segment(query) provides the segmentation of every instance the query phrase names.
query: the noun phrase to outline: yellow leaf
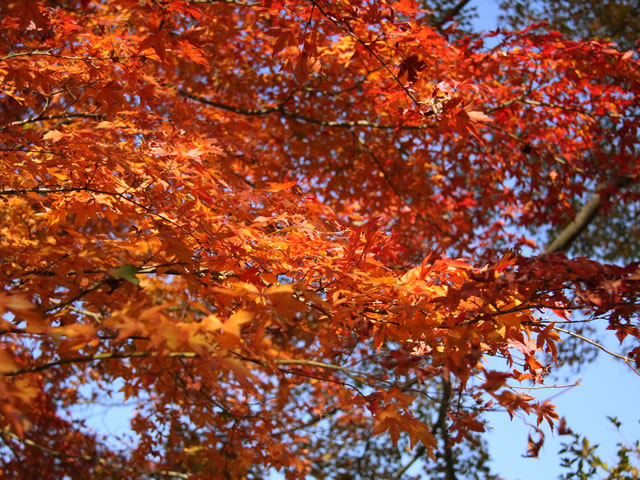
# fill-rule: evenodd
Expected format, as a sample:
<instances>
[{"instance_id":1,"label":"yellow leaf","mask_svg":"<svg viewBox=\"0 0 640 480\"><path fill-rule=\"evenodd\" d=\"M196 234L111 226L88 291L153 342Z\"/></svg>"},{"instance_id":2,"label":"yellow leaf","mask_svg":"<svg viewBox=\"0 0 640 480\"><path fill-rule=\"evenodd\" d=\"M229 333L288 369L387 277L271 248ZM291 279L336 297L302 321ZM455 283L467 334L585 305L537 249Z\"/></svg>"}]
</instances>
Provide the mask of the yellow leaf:
<instances>
[{"instance_id":1,"label":"yellow leaf","mask_svg":"<svg viewBox=\"0 0 640 480\"><path fill-rule=\"evenodd\" d=\"M249 322L253 318L253 314L245 310L240 310L232 314L230 318L222 324L222 327L225 332L235 336L239 338L241 335L241 326L245 323Z\"/></svg>"},{"instance_id":2,"label":"yellow leaf","mask_svg":"<svg viewBox=\"0 0 640 480\"><path fill-rule=\"evenodd\" d=\"M63 336L69 338L81 338L88 339L94 336L96 332L95 327L85 324L75 323L70 325L59 327L51 328L49 331L52 337L59 338Z\"/></svg>"},{"instance_id":3,"label":"yellow leaf","mask_svg":"<svg viewBox=\"0 0 640 480\"><path fill-rule=\"evenodd\" d=\"M218 331L218 330L222 329L222 323L218 317L214 314L210 314L203 320L201 324L204 330L212 332Z\"/></svg>"}]
</instances>

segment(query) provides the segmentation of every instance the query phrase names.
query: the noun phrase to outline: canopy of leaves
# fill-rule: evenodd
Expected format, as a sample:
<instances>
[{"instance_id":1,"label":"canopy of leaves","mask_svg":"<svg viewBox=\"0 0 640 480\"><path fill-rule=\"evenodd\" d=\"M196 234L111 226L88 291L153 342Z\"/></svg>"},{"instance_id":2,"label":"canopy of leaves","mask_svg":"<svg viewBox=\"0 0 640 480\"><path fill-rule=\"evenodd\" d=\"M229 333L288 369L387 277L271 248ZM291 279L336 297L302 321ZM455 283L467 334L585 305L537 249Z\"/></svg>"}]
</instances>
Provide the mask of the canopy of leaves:
<instances>
[{"instance_id":1,"label":"canopy of leaves","mask_svg":"<svg viewBox=\"0 0 640 480\"><path fill-rule=\"evenodd\" d=\"M561 226L575 215L574 199L586 194L594 181L610 199L638 200L638 192L606 184L611 172L636 181L640 66L635 56L596 41L575 41L539 28L505 34L496 47L485 49L482 36L465 36L451 23L433 26L433 17L412 1L63 0L46 2L12 0L0 3L0 433L4 446L0 469L28 478L105 478L173 476L179 478L260 478L272 468L301 479L325 470L333 476L357 475L357 466L321 442L322 431L344 438L345 448L363 448L382 440L414 449L448 470L457 445L484 431L482 413L496 408L554 425L558 417L553 405L522 393L518 386L543 383L556 355L561 322L571 322L573 311L604 322L619 339L638 337L639 265L615 266L559 254L523 255L520 250L537 248L525 229ZM136 404L133 445L92 434L74 407L100 402L111 395ZM634 369L640 361L640 347L620 355ZM483 470L485 458L480 454L467 462Z\"/></svg>"},{"instance_id":2,"label":"canopy of leaves","mask_svg":"<svg viewBox=\"0 0 640 480\"><path fill-rule=\"evenodd\" d=\"M601 182L583 179L591 191L586 195L574 198L571 202L580 213L574 222L564 226L548 228L545 234L550 246L562 248L572 255L603 259L607 261L622 263L637 260L640 243L640 229L638 225L638 202L628 201L619 196L611 198L606 194L611 185L638 192L638 184L620 176L607 165L603 165L602 178L609 178ZM499 20L509 28L524 28L531 23L544 22L551 29L559 31L573 39L613 42L617 49L630 50L637 48L640 35L640 9L635 1L604 1L576 2L571 0L530 2L523 0L515 2L500 2L503 12ZM574 338L560 347L560 356L564 362L576 365L584 364L585 360L595 360L597 349ZM601 333L590 324L575 326L574 331L582 335L601 337ZM605 139L603 146L612 155L617 155L618 145ZM606 128L617 128L605 116L599 120L604 123ZM637 117L640 113L637 108L627 115ZM598 159L593 159L594 164L598 165ZM585 157L591 153L585 150Z\"/></svg>"},{"instance_id":3,"label":"canopy of leaves","mask_svg":"<svg viewBox=\"0 0 640 480\"><path fill-rule=\"evenodd\" d=\"M527 0L522 0L515 2L500 2L503 12L499 20L509 28L523 28L532 23L544 22L550 29L558 31L576 40L597 40L614 43L617 48L623 50L633 50L637 48L640 37L640 7L637 1L609 1L599 0L587 2L569 0L531 2ZM637 253L640 246L640 231L637 220L639 215L637 202L625 202L622 198L610 199L605 197L597 206L594 215L587 219L583 228L584 233L572 239L566 248L570 253L613 261L631 261L637 258ZM574 199L575 205L581 205L601 195L599 191L602 187L616 183L617 171L609 171L610 180L606 183L590 182L591 192L590 197ZM605 144L611 155L615 155L618 145L607 140ZM638 191L638 186L634 182L625 182L624 188ZM557 235L557 230L551 229L548 233L551 238ZM636 107L636 111L628 114L637 117L640 113ZM607 128L617 128L610 123ZM607 117L600 120L607 123Z\"/></svg>"}]
</instances>

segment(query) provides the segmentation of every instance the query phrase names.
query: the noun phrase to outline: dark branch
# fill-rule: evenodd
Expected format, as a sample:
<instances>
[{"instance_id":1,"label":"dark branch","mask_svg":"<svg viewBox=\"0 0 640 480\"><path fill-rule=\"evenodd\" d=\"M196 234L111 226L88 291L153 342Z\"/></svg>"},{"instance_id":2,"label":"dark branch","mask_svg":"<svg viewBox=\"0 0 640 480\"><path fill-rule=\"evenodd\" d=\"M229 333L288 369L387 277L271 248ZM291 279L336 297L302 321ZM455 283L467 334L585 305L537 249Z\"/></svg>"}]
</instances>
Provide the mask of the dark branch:
<instances>
[{"instance_id":1,"label":"dark branch","mask_svg":"<svg viewBox=\"0 0 640 480\"><path fill-rule=\"evenodd\" d=\"M627 176L617 176L614 180L603 185L595 195L588 201L570 224L566 226L554 240L546 247L545 252L550 253L561 251L566 251L571 245L596 217L602 202L601 192L603 193L612 188L622 188L629 184L632 180Z\"/></svg>"},{"instance_id":2,"label":"dark branch","mask_svg":"<svg viewBox=\"0 0 640 480\"><path fill-rule=\"evenodd\" d=\"M432 124L422 125L412 125L404 126L374 123L366 120L344 121L334 121L322 120L307 116L285 109L283 104L273 107L261 109L244 109L205 98L188 92L182 89L176 89L179 93L185 97L212 107L228 111L245 116L263 116L275 114L288 118L329 128L344 128L365 127L377 129L394 130L422 130L434 128Z\"/></svg>"},{"instance_id":3,"label":"dark branch","mask_svg":"<svg viewBox=\"0 0 640 480\"><path fill-rule=\"evenodd\" d=\"M62 359L44 364L24 368L3 373L3 376L11 377L29 373L35 373L66 364L80 363L84 363L107 360L113 359L136 358L145 358L151 356L157 356L158 352L115 352L111 353L105 353L82 357L74 357ZM169 358L197 358L199 355L193 352L170 352L165 356Z\"/></svg>"},{"instance_id":4,"label":"dark branch","mask_svg":"<svg viewBox=\"0 0 640 480\"><path fill-rule=\"evenodd\" d=\"M469 0L460 0L452 9L448 11L442 19L437 22L434 26L439 30L447 23L453 19L469 2Z\"/></svg>"},{"instance_id":5,"label":"dark branch","mask_svg":"<svg viewBox=\"0 0 640 480\"><path fill-rule=\"evenodd\" d=\"M175 471L164 470L152 472L145 472L133 469L125 465L121 465L115 464L101 457L86 455L74 455L49 448L39 444L28 438L21 438L15 434L4 430L0 430L0 435L5 441L9 438L22 443L27 446L35 449L41 452L54 457L62 461L75 460L82 460L93 464L97 463L108 468L116 470L124 470L132 473L156 476L174 477L184 479L191 478L191 475Z\"/></svg>"}]
</instances>

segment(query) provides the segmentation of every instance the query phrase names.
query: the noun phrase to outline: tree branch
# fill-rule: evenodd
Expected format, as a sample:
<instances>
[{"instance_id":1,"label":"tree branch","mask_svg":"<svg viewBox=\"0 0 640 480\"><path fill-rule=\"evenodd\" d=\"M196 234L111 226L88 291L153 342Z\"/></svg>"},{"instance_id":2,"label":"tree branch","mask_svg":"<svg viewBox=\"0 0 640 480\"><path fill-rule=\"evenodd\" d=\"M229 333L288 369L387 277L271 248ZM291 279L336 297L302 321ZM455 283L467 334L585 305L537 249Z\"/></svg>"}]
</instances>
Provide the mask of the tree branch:
<instances>
[{"instance_id":1,"label":"tree branch","mask_svg":"<svg viewBox=\"0 0 640 480\"><path fill-rule=\"evenodd\" d=\"M28 367L2 373L3 376L11 377L27 373L35 373L66 364L79 363L85 363L113 359L136 358L143 358L159 356L160 352L111 352L86 356L81 356L61 359L47 363ZM301 359L277 359L273 363L277 365L294 365L307 366L342 372L346 376L357 381L362 381L358 376L372 378L369 373L352 370L347 367L318 361ZM248 357L236 352L230 350L227 352L236 357L263 367L269 367L268 362ZM199 358L202 356L194 352L171 352L163 355L168 358ZM289 373L295 373L297 372L287 371Z\"/></svg>"},{"instance_id":2,"label":"tree branch","mask_svg":"<svg viewBox=\"0 0 640 480\"><path fill-rule=\"evenodd\" d=\"M263 7L266 5L262 2L256 2L252 3L244 2L237 0L188 0L188 3L195 4L214 4L218 3L234 5L246 7Z\"/></svg>"},{"instance_id":3,"label":"tree branch","mask_svg":"<svg viewBox=\"0 0 640 480\"><path fill-rule=\"evenodd\" d=\"M190 93L185 90L174 87L179 94L190 99L209 106L228 111L245 116L262 116L278 114L284 117L329 128L343 128L350 129L356 127L364 127L387 130L424 130L434 128L432 124L402 126L376 123L365 120L345 121L339 121L321 120L284 109L284 103L274 107L270 107L262 109L244 109L231 105L207 99L201 96Z\"/></svg>"},{"instance_id":4,"label":"tree branch","mask_svg":"<svg viewBox=\"0 0 640 480\"><path fill-rule=\"evenodd\" d=\"M151 472L140 471L124 465L115 464L103 458L89 455L74 455L57 450L52 449L39 444L28 438L24 439L15 434L5 430L0 430L0 435L6 442L8 438L20 442L27 446L38 450L43 453L64 461L68 459L79 459L87 462L100 464L111 469L120 470L124 470L132 473L157 476L173 477L183 479L191 478L191 475L180 472L167 470L163 470Z\"/></svg>"},{"instance_id":5,"label":"tree branch","mask_svg":"<svg viewBox=\"0 0 640 480\"><path fill-rule=\"evenodd\" d=\"M602 199L601 193L611 188L622 188L631 182L631 178L627 176L617 176L611 181L601 186L598 191L584 206L572 222L563 229L561 233L545 248L545 253L551 253L561 251L566 251L576 239L588 226L596 216L600 208Z\"/></svg>"},{"instance_id":6,"label":"tree branch","mask_svg":"<svg viewBox=\"0 0 640 480\"><path fill-rule=\"evenodd\" d=\"M80 363L85 363L104 360L131 358L144 358L152 356L158 356L158 352L114 352L110 353L105 353L81 357L76 357L66 358L44 364L33 366L2 373L3 376L10 377L16 376L27 373L34 373L44 371L51 368L67 364ZM193 352L171 352L165 355L169 358L196 358L200 356Z\"/></svg>"},{"instance_id":7,"label":"tree branch","mask_svg":"<svg viewBox=\"0 0 640 480\"><path fill-rule=\"evenodd\" d=\"M560 327L554 326L553 329L572 336L577 338L598 348L608 354L612 356L620 359L632 369L636 374L640 376L640 371L633 367L631 363L632 359L628 357L621 355L615 353L609 350L602 345L588 338L576 333L566 329Z\"/></svg>"},{"instance_id":8,"label":"tree branch","mask_svg":"<svg viewBox=\"0 0 640 480\"><path fill-rule=\"evenodd\" d=\"M452 20L469 2L469 0L460 0L452 9L448 11L442 19L435 23L434 27L439 30L448 22Z\"/></svg>"},{"instance_id":9,"label":"tree branch","mask_svg":"<svg viewBox=\"0 0 640 480\"><path fill-rule=\"evenodd\" d=\"M447 413L451 397L451 386L449 373L443 373L443 387L442 398L438 412L438 416L431 430L431 434L434 435L440 430L444 442L446 471L446 480L456 480L455 467L455 460L453 457L453 453L449 444L449 437L446 422ZM405 472L427 451L425 447L422 443L418 448L415 454L410 461L399 469L394 476L394 480L401 480L404 476Z\"/></svg>"},{"instance_id":10,"label":"tree branch","mask_svg":"<svg viewBox=\"0 0 640 480\"><path fill-rule=\"evenodd\" d=\"M46 50L33 50L35 51L20 52L12 53L0 58L0 62L9 60L21 57L36 56L45 56L74 61L106 60L112 60L112 57L108 56L102 57L90 57L68 56L54 53L50 51Z\"/></svg>"},{"instance_id":11,"label":"tree branch","mask_svg":"<svg viewBox=\"0 0 640 480\"><path fill-rule=\"evenodd\" d=\"M439 427L443 440L446 480L457 480L455 469L455 461L450 440L448 429L446 423L446 414L448 409L451 396L451 383L449 374L447 371L443 376L443 392L439 415L438 419Z\"/></svg>"},{"instance_id":12,"label":"tree branch","mask_svg":"<svg viewBox=\"0 0 640 480\"><path fill-rule=\"evenodd\" d=\"M44 116L42 114L22 120L12 122L4 126L0 127L1 131L13 126L21 126L30 123L52 120L70 120L74 118L83 118L106 119L106 115L97 113L83 112L76 113L70 113Z\"/></svg>"}]
</instances>

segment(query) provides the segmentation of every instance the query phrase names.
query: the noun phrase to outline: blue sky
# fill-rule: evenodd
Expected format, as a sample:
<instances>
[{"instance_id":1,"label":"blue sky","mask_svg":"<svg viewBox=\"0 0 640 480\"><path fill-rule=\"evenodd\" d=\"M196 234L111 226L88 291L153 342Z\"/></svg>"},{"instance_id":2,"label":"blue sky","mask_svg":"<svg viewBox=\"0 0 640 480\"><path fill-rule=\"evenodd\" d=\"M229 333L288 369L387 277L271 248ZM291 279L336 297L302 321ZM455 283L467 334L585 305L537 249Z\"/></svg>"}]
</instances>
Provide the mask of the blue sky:
<instances>
[{"instance_id":1,"label":"blue sky","mask_svg":"<svg viewBox=\"0 0 640 480\"><path fill-rule=\"evenodd\" d=\"M568 424L575 432L588 437L591 443L599 445L598 454L603 461L610 464L615 460L616 444L620 442L630 444L640 437L640 409L638 409L638 393L640 393L640 378L631 371L625 364L603 353L597 359L594 363L584 366L575 378L581 378L580 385L569 389L549 390L538 390L530 392L541 400L550 399L557 407L558 413L566 418ZM560 457L558 453L562 441L566 441L568 437L553 436L545 426L546 442L538 459L523 458L526 448L528 428L520 419L509 420L508 414L494 413L488 419L493 430L488 437L494 469L507 480L527 480L554 479L564 472L560 467ZM616 416L624 425L619 433L607 419L606 416ZM535 422L535 418L529 418L530 423Z\"/></svg>"}]
</instances>

